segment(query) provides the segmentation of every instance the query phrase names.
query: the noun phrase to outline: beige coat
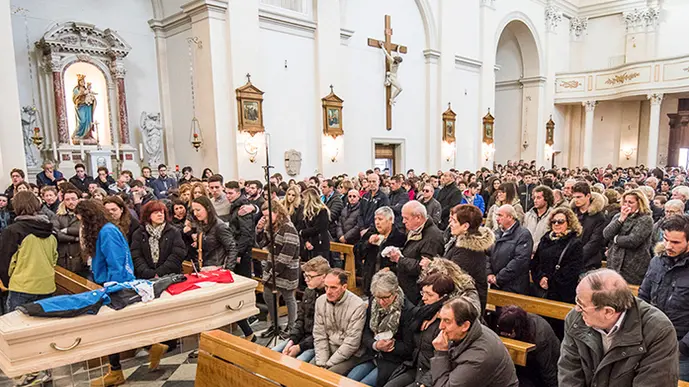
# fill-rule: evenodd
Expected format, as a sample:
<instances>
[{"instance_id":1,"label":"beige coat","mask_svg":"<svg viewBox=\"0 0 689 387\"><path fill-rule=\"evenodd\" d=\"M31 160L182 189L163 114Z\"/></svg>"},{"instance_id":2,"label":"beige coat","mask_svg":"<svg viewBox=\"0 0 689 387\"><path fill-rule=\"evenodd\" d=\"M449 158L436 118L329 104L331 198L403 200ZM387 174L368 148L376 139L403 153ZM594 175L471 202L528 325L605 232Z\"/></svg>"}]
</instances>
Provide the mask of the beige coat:
<instances>
[{"instance_id":1,"label":"beige coat","mask_svg":"<svg viewBox=\"0 0 689 387\"><path fill-rule=\"evenodd\" d=\"M523 227L527 228L531 234L533 239L533 252L535 252L541 239L550 229L549 220L552 207L549 207L544 215L543 215L539 221L536 208L534 207L524 215Z\"/></svg>"},{"instance_id":2,"label":"beige coat","mask_svg":"<svg viewBox=\"0 0 689 387\"><path fill-rule=\"evenodd\" d=\"M315 306L315 318L313 331L316 365L328 368L341 363L349 359L353 356L362 356L365 348L360 348L363 330L366 320L367 304L358 296L347 290L340 300L334 304L329 302L325 294L317 298Z\"/></svg>"}]
</instances>

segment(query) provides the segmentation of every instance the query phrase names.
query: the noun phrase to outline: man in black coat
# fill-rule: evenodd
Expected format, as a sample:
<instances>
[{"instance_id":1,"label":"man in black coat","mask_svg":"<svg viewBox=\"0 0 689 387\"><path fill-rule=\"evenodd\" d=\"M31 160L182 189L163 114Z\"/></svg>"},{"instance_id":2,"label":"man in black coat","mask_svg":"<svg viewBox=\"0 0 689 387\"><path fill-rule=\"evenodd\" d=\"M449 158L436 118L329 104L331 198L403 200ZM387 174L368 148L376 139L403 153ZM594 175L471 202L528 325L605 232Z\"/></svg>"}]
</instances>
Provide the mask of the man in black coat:
<instances>
[{"instance_id":1,"label":"man in black coat","mask_svg":"<svg viewBox=\"0 0 689 387\"><path fill-rule=\"evenodd\" d=\"M462 199L462 194L455 182L453 172L445 172L441 177L441 182L442 188L440 189L436 198L441 205L442 210L441 217L441 221L437 228L442 230L447 229L450 211L453 207L461 203Z\"/></svg>"},{"instance_id":2,"label":"man in black coat","mask_svg":"<svg viewBox=\"0 0 689 387\"><path fill-rule=\"evenodd\" d=\"M86 168L83 163L79 163L75 165L75 172L77 173L68 180L72 184L83 193L88 193L89 191L88 187L90 183L94 182L93 177L86 175Z\"/></svg>"},{"instance_id":3,"label":"man in black coat","mask_svg":"<svg viewBox=\"0 0 689 387\"><path fill-rule=\"evenodd\" d=\"M391 178L389 183L390 187L390 206L394 213L395 217L395 226L399 231L404 231L401 212L403 207L409 200L409 195L406 191L402 186L404 180L402 176L396 175Z\"/></svg>"},{"instance_id":4,"label":"man in black coat","mask_svg":"<svg viewBox=\"0 0 689 387\"><path fill-rule=\"evenodd\" d=\"M516 212L511 205L507 204L500 207L497 211L497 221L500 227L496 233L496 240L487 263L488 283L505 291L527 295L529 294L529 268L533 244L532 236L529 231L520 225L516 217Z\"/></svg>"},{"instance_id":5,"label":"man in black coat","mask_svg":"<svg viewBox=\"0 0 689 387\"><path fill-rule=\"evenodd\" d=\"M403 222L408 232L406 242L401 251L397 250L390 253L390 261L397 263L397 274L400 286L404 292L406 298L416 305L421 301L420 290L417 281L422 269L422 260L424 265L429 260L444 253L444 243L443 234L428 216L424 205L417 201L411 201L403 206L402 212Z\"/></svg>"},{"instance_id":6,"label":"man in black coat","mask_svg":"<svg viewBox=\"0 0 689 387\"><path fill-rule=\"evenodd\" d=\"M255 232L253 218L251 214L240 215L239 213L241 206L249 204L247 198L242 195L240 185L235 181L231 181L226 184L226 194L230 204L230 213L228 219L229 228L235 240L240 261L236 269L237 274L250 278L252 273L251 266L251 253L255 238Z\"/></svg>"},{"instance_id":7,"label":"man in black coat","mask_svg":"<svg viewBox=\"0 0 689 387\"><path fill-rule=\"evenodd\" d=\"M344 204L339 194L335 189L335 185L333 181L328 179L321 182L321 190L323 194L322 199L324 203L328 208L330 212L330 215L328 231L333 239L337 237L337 223L344 207Z\"/></svg>"},{"instance_id":8,"label":"man in black coat","mask_svg":"<svg viewBox=\"0 0 689 387\"><path fill-rule=\"evenodd\" d=\"M572 195L571 208L577 216L580 223L583 228L581 238L583 245L583 250L584 272L589 271L601 267L601 262L603 259L603 254L606 244L603 235L603 231L607 224L604 215L602 211L605 204L605 200L603 196L597 193L592 193L589 184L583 181L575 183L572 189Z\"/></svg>"},{"instance_id":9,"label":"man in black coat","mask_svg":"<svg viewBox=\"0 0 689 387\"><path fill-rule=\"evenodd\" d=\"M368 191L363 196L360 201L360 210L358 224L362 236L367 232L370 227L375 227L374 221L376 209L389 205L389 197L379 190L380 178L376 173L372 173L367 176L368 186Z\"/></svg>"},{"instance_id":10,"label":"man in black coat","mask_svg":"<svg viewBox=\"0 0 689 387\"><path fill-rule=\"evenodd\" d=\"M525 170L523 173L523 178L522 182L517 189L521 205L525 213L529 211L534 205L532 194L533 189L537 186L533 181L533 176L531 171Z\"/></svg>"}]
</instances>

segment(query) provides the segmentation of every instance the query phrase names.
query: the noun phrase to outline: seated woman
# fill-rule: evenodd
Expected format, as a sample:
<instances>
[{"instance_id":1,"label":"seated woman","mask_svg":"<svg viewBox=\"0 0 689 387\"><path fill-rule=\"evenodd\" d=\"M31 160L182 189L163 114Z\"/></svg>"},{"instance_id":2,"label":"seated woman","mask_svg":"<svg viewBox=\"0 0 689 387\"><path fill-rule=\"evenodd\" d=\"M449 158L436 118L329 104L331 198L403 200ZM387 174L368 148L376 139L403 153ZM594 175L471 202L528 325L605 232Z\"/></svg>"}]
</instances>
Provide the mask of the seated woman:
<instances>
[{"instance_id":1,"label":"seated woman","mask_svg":"<svg viewBox=\"0 0 689 387\"><path fill-rule=\"evenodd\" d=\"M142 226L134 232L131 248L135 274L138 279L151 279L169 274L182 274L182 261L186 253L186 247L183 241L179 230L167 222L167 208L161 201L155 200L143 206L141 212ZM149 351L149 370L157 370L161 358L170 348L175 349L178 340L171 340L164 343L154 344Z\"/></svg>"},{"instance_id":2,"label":"seated woman","mask_svg":"<svg viewBox=\"0 0 689 387\"><path fill-rule=\"evenodd\" d=\"M548 299L575 304L576 289L579 277L583 270L583 245L579 237L582 232L582 227L573 211L567 208L560 207L551 210L549 225L550 230L542 237L537 249L530 263L531 276L533 284L544 297Z\"/></svg>"},{"instance_id":3,"label":"seated woman","mask_svg":"<svg viewBox=\"0 0 689 387\"><path fill-rule=\"evenodd\" d=\"M300 302L296 321L289 333L289 339L275 346L273 350L298 359L305 362L310 362L315 356L313 332L316 299L325 293L325 277L330 268L328 261L324 258L319 256L311 259L301 267L303 275L305 279L307 287Z\"/></svg>"},{"instance_id":4,"label":"seated woman","mask_svg":"<svg viewBox=\"0 0 689 387\"><path fill-rule=\"evenodd\" d=\"M129 210L122 199L117 196L108 196L103 199L102 202L110 217L110 221L117 226L126 238L129 244L131 245L134 232L138 229L140 225L138 220L132 216Z\"/></svg>"},{"instance_id":5,"label":"seated woman","mask_svg":"<svg viewBox=\"0 0 689 387\"><path fill-rule=\"evenodd\" d=\"M411 360L404 361L395 371L395 375L384 387L400 387L425 385L431 387L433 383L430 371L430 361L434 354L433 340L438 336L440 321L438 314L442 306L456 290L454 280L449 276L440 272L426 276L420 284L422 288L422 304L415 308L412 320L409 325L409 329L413 336L413 350Z\"/></svg>"},{"instance_id":6,"label":"seated woman","mask_svg":"<svg viewBox=\"0 0 689 387\"><path fill-rule=\"evenodd\" d=\"M181 230L184 228L187 218L187 204L181 199L176 199L172 204L173 213L172 219L170 223L174 226L179 230Z\"/></svg>"},{"instance_id":7,"label":"seated woman","mask_svg":"<svg viewBox=\"0 0 689 387\"><path fill-rule=\"evenodd\" d=\"M413 333L409 329L413 314L414 305L405 297L395 274L388 270L381 270L372 278L371 291L373 297L369 298L368 321L364 329L362 340L362 345L366 350L366 356L372 359L358 365L348 373L348 378L372 386L384 386L397 367L407 360L411 360L411 356L413 345Z\"/></svg>"},{"instance_id":8,"label":"seated woman","mask_svg":"<svg viewBox=\"0 0 689 387\"><path fill-rule=\"evenodd\" d=\"M536 348L528 353L525 367L517 367L517 375L521 386L528 387L558 387L557 372L557 363L560 353L560 343L553 330L546 320L540 316L526 312L518 306L511 305L502 308L498 321L497 331L501 336L517 340L535 344Z\"/></svg>"},{"instance_id":9,"label":"seated woman","mask_svg":"<svg viewBox=\"0 0 689 387\"><path fill-rule=\"evenodd\" d=\"M362 274L363 280L363 288L366 295L370 296L371 281L375 273L384 268L391 268L394 272L396 265L387 258L381 254L387 247L392 246L400 248L403 247L406 241L406 236L394 227L394 211L389 207L385 206L376 210L374 216L375 228L370 228L364 235L358 246L356 255L364 258Z\"/></svg>"}]
</instances>

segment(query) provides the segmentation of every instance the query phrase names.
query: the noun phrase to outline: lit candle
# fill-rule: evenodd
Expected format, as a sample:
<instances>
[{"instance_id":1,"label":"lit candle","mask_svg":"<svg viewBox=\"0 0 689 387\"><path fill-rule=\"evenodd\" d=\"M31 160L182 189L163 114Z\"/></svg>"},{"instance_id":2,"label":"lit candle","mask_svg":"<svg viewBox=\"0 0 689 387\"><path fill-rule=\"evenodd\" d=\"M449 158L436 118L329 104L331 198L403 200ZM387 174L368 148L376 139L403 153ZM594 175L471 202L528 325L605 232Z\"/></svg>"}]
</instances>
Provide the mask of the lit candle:
<instances>
[{"instance_id":1,"label":"lit candle","mask_svg":"<svg viewBox=\"0 0 689 387\"><path fill-rule=\"evenodd\" d=\"M144 159L144 150L143 145L141 142L139 145L139 150L140 160L143 161Z\"/></svg>"},{"instance_id":2,"label":"lit candle","mask_svg":"<svg viewBox=\"0 0 689 387\"><path fill-rule=\"evenodd\" d=\"M81 159L82 163L85 159L84 149L83 146L83 139L81 139L79 140L80 144L80 149Z\"/></svg>"},{"instance_id":3,"label":"lit candle","mask_svg":"<svg viewBox=\"0 0 689 387\"><path fill-rule=\"evenodd\" d=\"M57 143L55 142L54 141L52 145L53 151L53 155L55 163L56 162L58 162L58 158Z\"/></svg>"}]
</instances>

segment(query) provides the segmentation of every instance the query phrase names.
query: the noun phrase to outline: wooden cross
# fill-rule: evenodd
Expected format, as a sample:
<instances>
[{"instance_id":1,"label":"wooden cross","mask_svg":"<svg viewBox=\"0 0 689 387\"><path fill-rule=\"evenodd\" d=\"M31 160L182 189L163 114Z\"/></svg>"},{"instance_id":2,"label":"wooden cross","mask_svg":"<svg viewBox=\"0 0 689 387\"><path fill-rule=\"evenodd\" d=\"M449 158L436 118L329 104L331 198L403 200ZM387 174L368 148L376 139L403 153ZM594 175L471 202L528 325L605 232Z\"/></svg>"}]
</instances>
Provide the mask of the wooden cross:
<instances>
[{"instance_id":1,"label":"wooden cross","mask_svg":"<svg viewBox=\"0 0 689 387\"><path fill-rule=\"evenodd\" d=\"M391 15L385 15L385 28L384 32L385 36L385 40L381 41L372 38L368 38L368 46L374 47L380 49L380 45L383 44L387 51L391 54L394 52L405 54L407 53L407 47L393 43L392 42L392 37L393 31L391 25ZM391 93L391 86L385 86L386 92L385 107L386 105L386 130L392 130L392 106L390 105ZM387 58L385 58L385 74L390 70L390 64Z\"/></svg>"}]
</instances>

